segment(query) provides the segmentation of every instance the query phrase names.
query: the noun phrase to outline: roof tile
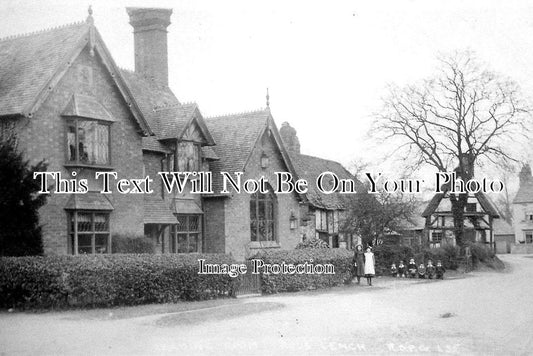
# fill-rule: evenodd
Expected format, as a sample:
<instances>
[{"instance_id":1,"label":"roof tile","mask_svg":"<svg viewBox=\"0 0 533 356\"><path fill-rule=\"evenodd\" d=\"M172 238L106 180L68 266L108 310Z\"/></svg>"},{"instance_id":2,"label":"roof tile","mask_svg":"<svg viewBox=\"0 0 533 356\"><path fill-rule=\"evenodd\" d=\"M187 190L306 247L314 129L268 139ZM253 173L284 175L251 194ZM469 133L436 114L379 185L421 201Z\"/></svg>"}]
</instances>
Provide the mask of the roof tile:
<instances>
[{"instance_id":1,"label":"roof tile","mask_svg":"<svg viewBox=\"0 0 533 356\"><path fill-rule=\"evenodd\" d=\"M89 27L86 23L74 23L66 26L20 36L5 38L0 41L0 116L24 114L30 107L35 99L58 69L58 64L63 62L70 56L72 51L80 41L86 40L85 36Z\"/></svg>"}]
</instances>

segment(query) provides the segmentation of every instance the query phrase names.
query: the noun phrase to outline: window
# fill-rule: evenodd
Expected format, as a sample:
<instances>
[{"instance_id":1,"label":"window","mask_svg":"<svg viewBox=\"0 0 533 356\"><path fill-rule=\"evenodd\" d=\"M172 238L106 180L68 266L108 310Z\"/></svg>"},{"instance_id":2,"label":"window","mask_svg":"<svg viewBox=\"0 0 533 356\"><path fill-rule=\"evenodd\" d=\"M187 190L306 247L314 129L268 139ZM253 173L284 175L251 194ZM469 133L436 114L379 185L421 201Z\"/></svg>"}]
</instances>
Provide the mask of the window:
<instances>
[{"instance_id":1,"label":"window","mask_svg":"<svg viewBox=\"0 0 533 356\"><path fill-rule=\"evenodd\" d=\"M267 194L256 193L251 195L250 204L250 219L251 241L276 241L275 232L275 195L273 194L271 188Z\"/></svg>"},{"instance_id":2,"label":"window","mask_svg":"<svg viewBox=\"0 0 533 356\"><path fill-rule=\"evenodd\" d=\"M475 212L477 211L477 207L476 203L467 203L466 206L466 212Z\"/></svg>"},{"instance_id":3,"label":"window","mask_svg":"<svg viewBox=\"0 0 533 356\"><path fill-rule=\"evenodd\" d=\"M324 231L328 231L327 216L327 212L324 210L317 210L315 214L316 224L316 230Z\"/></svg>"},{"instance_id":4,"label":"window","mask_svg":"<svg viewBox=\"0 0 533 356\"><path fill-rule=\"evenodd\" d=\"M199 145L189 141L179 142L177 149L177 161L178 171L183 172L195 172L199 170Z\"/></svg>"},{"instance_id":5,"label":"window","mask_svg":"<svg viewBox=\"0 0 533 356\"><path fill-rule=\"evenodd\" d=\"M178 224L172 226L171 231L172 234L171 239L171 251L174 253L191 253L200 252L201 248L200 235L200 215L178 215Z\"/></svg>"},{"instance_id":6,"label":"window","mask_svg":"<svg viewBox=\"0 0 533 356\"><path fill-rule=\"evenodd\" d=\"M110 165L109 149L110 131L110 124L92 120L76 119L67 121L67 161L71 163L91 165Z\"/></svg>"},{"instance_id":7,"label":"window","mask_svg":"<svg viewBox=\"0 0 533 356\"><path fill-rule=\"evenodd\" d=\"M529 231L530 232L525 232L525 242L529 244L533 243L533 232Z\"/></svg>"},{"instance_id":8,"label":"window","mask_svg":"<svg viewBox=\"0 0 533 356\"><path fill-rule=\"evenodd\" d=\"M432 241L436 243L440 243L442 241L443 237L443 233L440 231L433 231L432 234Z\"/></svg>"},{"instance_id":9,"label":"window","mask_svg":"<svg viewBox=\"0 0 533 356\"><path fill-rule=\"evenodd\" d=\"M532 212L528 212L527 214L526 212L526 221L533 221L533 214Z\"/></svg>"},{"instance_id":10,"label":"window","mask_svg":"<svg viewBox=\"0 0 533 356\"><path fill-rule=\"evenodd\" d=\"M433 231L432 230L431 235L430 247L441 247L441 245L444 235L442 231Z\"/></svg>"},{"instance_id":11,"label":"window","mask_svg":"<svg viewBox=\"0 0 533 356\"><path fill-rule=\"evenodd\" d=\"M71 212L69 215L69 226L70 248L71 254L89 254L108 253L110 244L109 213L105 212Z\"/></svg>"}]
</instances>

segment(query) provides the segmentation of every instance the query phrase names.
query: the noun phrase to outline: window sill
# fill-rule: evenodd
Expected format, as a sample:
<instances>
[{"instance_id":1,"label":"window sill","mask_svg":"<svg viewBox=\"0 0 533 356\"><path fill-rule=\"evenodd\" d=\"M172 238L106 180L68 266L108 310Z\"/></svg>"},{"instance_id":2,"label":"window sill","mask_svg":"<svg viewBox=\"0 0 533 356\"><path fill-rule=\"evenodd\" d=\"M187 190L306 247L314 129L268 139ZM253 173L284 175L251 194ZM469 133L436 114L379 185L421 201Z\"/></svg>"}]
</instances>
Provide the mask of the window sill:
<instances>
[{"instance_id":1,"label":"window sill","mask_svg":"<svg viewBox=\"0 0 533 356\"><path fill-rule=\"evenodd\" d=\"M272 248L281 248L280 244L276 241L263 241L265 242L251 241L249 247L253 249Z\"/></svg>"},{"instance_id":2,"label":"window sill","mask_svg":"<svg viewBox=\"0 0 533 356\"><path fill-rule=\"evenodd\" d=\"M103 170L107 170L111 171L115 169L113 166L105 165L96 165L77 163L66 163L65 162L64 167L69 168L86 168Z\"/></svg>"}]
</instances>

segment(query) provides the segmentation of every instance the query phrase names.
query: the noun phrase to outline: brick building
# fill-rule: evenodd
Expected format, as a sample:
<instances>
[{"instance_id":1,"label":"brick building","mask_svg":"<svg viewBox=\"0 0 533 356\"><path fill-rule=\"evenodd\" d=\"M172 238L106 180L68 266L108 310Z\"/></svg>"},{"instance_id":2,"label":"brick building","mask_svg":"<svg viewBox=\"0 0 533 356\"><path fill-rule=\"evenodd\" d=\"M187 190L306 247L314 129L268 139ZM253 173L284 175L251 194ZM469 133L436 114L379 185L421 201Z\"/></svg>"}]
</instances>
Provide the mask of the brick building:
<instances>
[{"instance_id":1,"label":"brick building","mask_svg":"<svg viewBox=\"0 0 533 356\"><path fill-rule=\"evenodd\" d=\"M45 158L49 165L48 172L58 172L66 179L87 179L89 193L52 194L40 212L46 254L109 253L113 235L148 236L155 239L158 253L219 252L231 253L240 260L260 248L292 248L305 237L317 235L336 247L347 239L338 232L339 212L344 209L335 193L326 198L312 191L307 194L220 194L220 171L244 172L242 179L265 177L272 182L276 171L290 172L294 177L311 175L322 169L334 170L345 176L350 175L340 164L314 157L288 153L268 107L259 111L204 119L197 104L181 103L168 87L167 29L172 13L171 9L127 8L134 31L135 72L118 68L95 26L91 10L86 21L35 33L0 39L0 134L13 132L17 134L19 148L33 164ZM213 194L191 194L191 180L182 193L167 192L158 174L162 171L207 171L213 174ZM96 172L116 172L118 179L152 177L152 194L119 194L112 183L112 194L101 194L102 178L96 179Z\"/></svg>"}]
</instances>

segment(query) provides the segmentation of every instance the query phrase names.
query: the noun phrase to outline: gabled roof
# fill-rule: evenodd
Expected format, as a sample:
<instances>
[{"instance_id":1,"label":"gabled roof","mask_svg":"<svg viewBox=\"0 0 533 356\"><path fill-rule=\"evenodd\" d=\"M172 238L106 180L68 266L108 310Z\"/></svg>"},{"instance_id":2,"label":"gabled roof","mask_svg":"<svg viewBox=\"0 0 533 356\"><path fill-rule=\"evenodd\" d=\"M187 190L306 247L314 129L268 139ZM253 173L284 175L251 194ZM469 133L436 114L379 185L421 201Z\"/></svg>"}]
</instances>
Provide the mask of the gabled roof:
<instances>
[{"instance_id":1,"label":"gabled roof","mask_svg":"<svg viewBox=\"0 0 533 356\"><path fill-rule=\"evenodd\" d=\"M120 70L129 86L152 130L155 133L157 140L178 139L182 137L192 122L196 122L205 138L208 146L216 144L211 135L196 103L180 103L168 86L162 85L139 74L125 69ZM152 145L143 149L149 149L155 147Z\"/></svg>"},{"instance_id":2,"label":"gabled roof","mask_svg":"<svg viewBox=\"0 0 533 356\"><path fill-rule=\"evenodd\" d=\"M282 158L288 169L293 175L298 177L289 156L284 147L272 117L269 108L254 111L207 118L206 119L207 126L217 144L213 148L219 160L211 163L211 167L213 174L213 189L216 194L222 190L221 171L234 172L243 172L258 141L266 130L270 127L274 139L280 151Z\"/></svg>"},{"instance_id":3,"label":"gabled roof","mask_svg":"<svg viewBox=\"0 0 533 356\"><path fill-rule=\"evenodd\" d=\"M514 235L514 230L512 226L504 219L495 219L493 225L494 234L497 235Z\"/></svg>"},{"instance_id":4,"label":"gabled roof","mask_svg":"<svg viewBox=\"0 0 533 356\"><path fill-rule=\"evenodd\" d=\"M347 195L339 193L326 194L317 189L316 182L317 177L324 172L331 172L341 179L353 179L356 183L356 190L365 189L362 183L360 182L338 162L312 156L291 152L291 159L294 164L299 177L308 181L308 189L307 198L310 204L317 208L331 210L342 210L347 208Z\"/></svg>"},{"instance_id":5,"label":"gabled roof","mask_svg":"<svg viewBox=\"0 0 533 356\"><path fill-rule=\"evenodd\" d=\"M525 203L533 203L533 181L529 181L521 183L517 193L513 201L514 204Z\"/></svg>"},{"instance_id":6,"label":"gabled roof","mask_svg":"<svg viewBox=\"0 0 533 356\"><path fill-rule=\"evenodd\" d=\"M143 135L148 135L152 133L140 110L100 35L94 26L91 15L86 22L78 23L24 35L7 38L0 40L0 116L24 116L31 117L52 91L54 87L68 70L71 64L88 45L90 49L90 54L97 53L129 107Z\"/></svg>"},{"instance_id":7,"label":"gabled roof","mask_svg":"<svg viewBox=\"0 0 533 356\"><path fill-rule=\"evenodd\" d=\"M41 92L47 89L47 85L58 70L60 65L67 65L66 61L72 57L73 50L83 42L87 43L85 38L88 31L88 26L85 22L81 22L39 32L0 39L0 116L27 115L33 111L33 105Z\"/></svg>"},{"instance_id":8,"label":"gabled roof","mask_svg":"<svg viewBox=\"0 0 533 356\"><path fill-rule=\"evenodd\" d=\"M477 199L481 206L484 211L491 216L497 218L500 216L496 208L490 199L482 192L474 193L475 198ZM432 215L436 211L442 200L446 195L446 193L436 193L429 202L422 214L423 217L427 217ZM450 188L444 188L445 191Z\"/></svg>"},{"instance_id":9,"label":"gabled roof","mask_svg":"<svg viewBox=\"0 0 533 356\"><path fill-rule=\"evenodd\" d=\"M171 139L182 139L192 123L196 123L206 141L206 144L211 146L215 144L215 142L212 137L202 116L196 103L190 103L188 104L183 104L178 106L162 108L155 110L157 116L158 128L158 139L162 140Z\"/></svg>"},{"instance_id":10,"label":"gabled roof","mask_svg":"<svg viewBox=\"0 0 533 356\"><path fill-rule=\"evenodd\" d=\"M132 71L124 69L120 69L120 71L137 102L142 113L151 127L157 130L157 116L155 111L157 108L170 107L177 107L181 105L180 103L168 86L166 86L159 84L155 81L149 80L141 75Z\"/></svg>"}]
</instances>

